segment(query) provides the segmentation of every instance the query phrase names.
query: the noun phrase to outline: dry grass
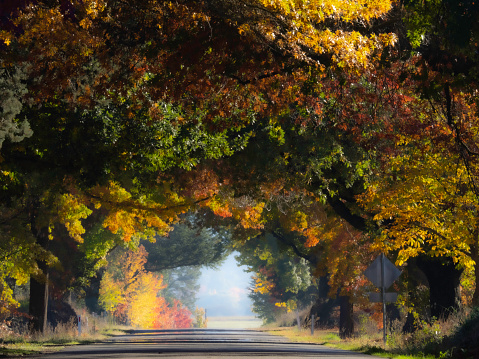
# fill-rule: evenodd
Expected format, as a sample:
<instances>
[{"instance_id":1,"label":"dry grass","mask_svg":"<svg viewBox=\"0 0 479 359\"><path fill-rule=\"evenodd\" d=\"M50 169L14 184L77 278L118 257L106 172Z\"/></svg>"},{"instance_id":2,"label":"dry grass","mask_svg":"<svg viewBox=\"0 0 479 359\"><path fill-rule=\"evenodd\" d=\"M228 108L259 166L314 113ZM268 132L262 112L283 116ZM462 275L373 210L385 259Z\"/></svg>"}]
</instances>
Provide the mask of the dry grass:
<instances>
[{"instance_id":1,"label":"dry grass","mask_svg":"<svg viewBox=\"0 0 479 359\"><path fill-rule=\"evenodd\" d=\"M283 336L294 342L321 344L337 348L373 355L379 356L383 358L406 359L433 359L438 358L435 356L422 354L417 356L391 352L383 343L381 333L377 333L371 336L360 336L344 340L340 339L338 334L339 330L318 330L317 328L312 336L310 329L306 329L298 330L297 327L292 327L288 328L271 328L266 330L271 334Z\"/></svg>"},{"instance_id":2,"label":"dry grass","mask_svg":"<svg viewBox=\"0 0 479 359\"><path fill-rule=\"evenodd\" d=\"M385 358L406 359L419 359L454 358L445 346L445 339L453 335L466 316L462 311L454 314L446 321L435 320L430 323L422 322L419 329L414 334L402 334L402 322L397 322L392 325L387 336L387 345L383 341L382 330L378 330L376 323L363 320L356 324L356 336L348 339L339 339L339 329L316 329L312 336L309 328L300 330L296 327L271 327L263 329L272 334L283 336L294 342L311 343L320 344L367 354L376 355Z\"/></svg>"},{"instance_id":3,"label":"dry grass","mask_svg":"<svg viewBox=\"0 0 479 359\"><path fill-rule=\"evenodd\" d=\"M79 334L78 325L72 321L70 323L60 324L54 328L48 327L44 333L36 332L32 333L28 328L27 324L18 324L11 328L4 326L0 328L0 357L5 356L10 357L40 354L60 350L65 346L83 343L90 343L103 340L112 335L121 334L130 328L125 327L112 324L110 320L96 316L88 315L84 315L82 321L82 329Z\"/></svg>"}]
</instances>

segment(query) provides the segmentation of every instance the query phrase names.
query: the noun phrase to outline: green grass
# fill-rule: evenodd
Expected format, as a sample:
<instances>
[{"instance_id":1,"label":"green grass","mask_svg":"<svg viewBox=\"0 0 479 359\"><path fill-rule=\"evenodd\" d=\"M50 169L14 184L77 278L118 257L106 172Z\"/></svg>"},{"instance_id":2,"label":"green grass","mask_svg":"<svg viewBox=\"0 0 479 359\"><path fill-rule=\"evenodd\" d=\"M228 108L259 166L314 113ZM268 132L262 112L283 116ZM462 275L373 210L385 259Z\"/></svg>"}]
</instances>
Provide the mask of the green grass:
<instances>
[{"instance_id":1,"label":"green grass","mask_svg":"<svg viewBox=\"0 0 479 359\"><path fill-rule=\"evenodd\" d=\"M36 355L48 353L60 350L65 347L62 345L51 344L45 343L10 343L8 344L4 344L0 346L0 357L21 357L31 355Z\"/></svg>"}]
</instances>

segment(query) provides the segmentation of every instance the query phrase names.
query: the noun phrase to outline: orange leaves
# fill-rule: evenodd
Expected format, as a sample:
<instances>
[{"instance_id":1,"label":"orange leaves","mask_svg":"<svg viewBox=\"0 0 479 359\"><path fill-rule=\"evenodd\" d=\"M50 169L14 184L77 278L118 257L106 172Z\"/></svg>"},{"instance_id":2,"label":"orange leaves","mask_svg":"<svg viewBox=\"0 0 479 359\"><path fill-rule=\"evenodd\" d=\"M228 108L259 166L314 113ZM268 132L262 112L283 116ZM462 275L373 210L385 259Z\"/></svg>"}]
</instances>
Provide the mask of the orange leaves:
<instances>
[{"instance_id":1,"label":"orange leaves","mask_svg":"<svg viewBox=\"0 0 479 359\"><path fill-rule=\"evenodd\" d=\"M54 94L60 89L72 99L79 102L90 102L90 94L81 89L86 78L78 78L82 66L91 61L91 57L97 49L104 45L104 38L100 36L95 36L88 31L91 20L83 19L80 26L63 14L60 7L44 7L40 5L29 5L14 21L15 25L22 29L21 34L15 39L17 44L29 49L27 57L18 59L19 63L24 61L29 64L33 76L42 77L41 92L36 94L43 99ZM60 77L58 71L62 73ZM7 38L12 41L11 37Z\"/></svg>"},{"instance_id":2,"label":"orange leaves","mask_svg":"<svg viewBox=\"0 0 479 359\"><path fill-rule=\"evenodd\" d=\"M215 215L225 218L230 217L232 217L233 213L232 213L228 204L229 203L222 202L217 199L216 197L205 202L205 205L212 210Z\"/></svg>"},{"instance_id":3,"label":"orange leaves","mask_svg":"<svg viewBox=\"0 0 479 359\"><path fill-rule=\"evenodd\" d=\"M101 98L111 99L113 93L124 99L125 92L148 103L159 101L182 103L186 111L206 110L208 119L216 126L244 125L251 113L270 114L277 113L295 98L299 98L298 88L293 88L294 94L284 99L279 88L272 87L273 82L284 84L292 77L307 74L309 70L304 62L322 72L329 65L346 69L364 69L382 48L394 43L394 36L388 33L369 35L368 22L384 17L390 9L392 2L388 0L364 0L353 2L341 0L315 1L255 0L249 2L221 1L213 9L203 2L164 2L135 0L126 2L114 2L86 0L71 3L71 11L67 12L49 2L36 2L14 20L23 31L16 39L12 33L0 33L0 40L7 44L15 40L26 49L29 56L24 60L32 64L34 76L42 74L43 81L35 95L41 100L60 94L74 105L90 106ZM361 31L350 31L352 25ZM142 93L148 93L148 101Z\"/></svg>"},{"instance_id":4,"label":"orange leaves","mask_svg":"<svg viewBox=\"0 0 479 359\"><path fill-rule=\"evenodd\" d=\"M179 329L184 328L191 328L193 321L191 317L192 313L177 300L176 299L171 307L164 299L165 298L157 297L157 303L156 314L151 328L158 329L168 329L175 328Z\"/></svg>"},{"instance_id":5,"label":"orange leaves","mask_svg":"<svg viewBox=\"0 0 479 359\"><path fill-rule=\"evenodd\" d=\"M195 170L187 173L183 176L183 180L185 189L184 194L197 200L212 197L218 193L222 185L218 176L209 168L198 165Z\"/></svg>"},{"instance_id":6,"label":"orange leaves","mask_svg":"<svg viewBox=\"0 0 479 359\"><path fill-rule=\"evenodd\" d=\"M370 247L370 243L365 234L355 230L347 223L342 223L341 226L335 236L325 243L325 253L326 257L323 265L324 269L329 275L330 293L335 294L339 289L346 293L352 292L357 294L364 290L367 283L362 275L367 266L373 260L373 254Z\"/></svg>"},{"instance_id":7,"label":"orange leaves","mask_svg":"<svg viewBox=\"0 0 479 359\"><path fill-rule=\"evenodd\" d=\"M135 251L130 251L122 253L114 259L114 263L110 263L101 281L99 301L103 308L116 316L121 320L128 321L134 326L144 328L189 328L192 322L191 314L179 301L175 301L171 307L164 298L157 295L160 291L166 287L163 283L163 277L155 273L147 272L144 267L148 254L142 245Z\"/></svg>"}]
</instances>

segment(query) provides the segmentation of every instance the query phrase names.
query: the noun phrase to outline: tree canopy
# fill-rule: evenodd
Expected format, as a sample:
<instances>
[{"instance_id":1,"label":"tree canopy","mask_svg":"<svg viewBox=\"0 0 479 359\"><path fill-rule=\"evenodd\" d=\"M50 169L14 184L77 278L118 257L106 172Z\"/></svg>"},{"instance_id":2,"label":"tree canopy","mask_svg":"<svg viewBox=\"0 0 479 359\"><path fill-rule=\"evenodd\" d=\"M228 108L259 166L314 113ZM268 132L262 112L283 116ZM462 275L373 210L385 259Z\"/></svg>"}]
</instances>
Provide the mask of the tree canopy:
<instances>
[{"instance_id":1,"label":"tree canopy","mask_svg":"<svg viewBox=\"0 0 479 359\"><path fill-rule=\"evenodd\" d=\"M169 250L184 243L193 246L205 263L213 263L224 250L225 234L212 229L211 215L221 218L238 243L247 244L247 239L273 236L289 245L289 256L313 259L316 273L327 273L332 288L353 298L363 284L358 273L378 250L390 251L399 266L416 257L438 260L442 264L451 261L461 270L474 271L477 283L479 255L477 221L478 186L477 101L477 21L479 5L472 1L429 0L421 1L360 0L354 1L215 0L211 1L24 0L2 2L0 22L0 227L2 310L14 302L7 278L23 284L31 277L31 296L39 298L52 279L48 276L54 264L61 264L62 244L68 244L84 254L79 260L85 267L99 265L110 250L119 245L138 247L140 240L157 238L157 253L151 252L147 266L164 269ZM179 226L168 234L186 212L201 210L201 244L192 228ZM37 330L44 318L41 306L30 303ZM196 264L186 259L173 263L169 267ZM341 253L350 253L347 263L340 261ZM476 305L479 297L477 289L473 300Z\"/></svg>"}]
</instances>

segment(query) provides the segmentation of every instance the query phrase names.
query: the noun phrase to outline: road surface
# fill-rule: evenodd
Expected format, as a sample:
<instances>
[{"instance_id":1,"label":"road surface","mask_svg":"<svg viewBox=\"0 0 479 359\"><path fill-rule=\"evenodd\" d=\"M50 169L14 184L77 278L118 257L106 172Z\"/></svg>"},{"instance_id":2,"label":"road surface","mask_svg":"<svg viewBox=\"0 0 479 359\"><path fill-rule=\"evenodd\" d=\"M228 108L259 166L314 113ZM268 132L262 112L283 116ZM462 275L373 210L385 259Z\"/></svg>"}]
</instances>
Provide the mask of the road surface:
<instances>
[{"instance_id":1,"label":"road surface","mask_svg":"<svg viewBox=\"0 0 479 359\"><path fill-rule=\"evenodd\" d=\"M188 330L137 330L128 335L117 336L105 342L87 345L81 345L68 347L59 352L43 355L38 358L47 359L60 359L137 358L188 358L201 359L225 357L229 359L259 358L266 359L278 358L285 359L314 358L347 359L374 358L370 356L326 347L321 345L292 343L282 337L270 335L263 332L251 330L213 330L192 329Z\"/></svg>"}]
</instances>

